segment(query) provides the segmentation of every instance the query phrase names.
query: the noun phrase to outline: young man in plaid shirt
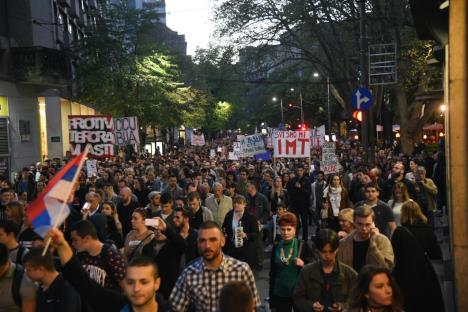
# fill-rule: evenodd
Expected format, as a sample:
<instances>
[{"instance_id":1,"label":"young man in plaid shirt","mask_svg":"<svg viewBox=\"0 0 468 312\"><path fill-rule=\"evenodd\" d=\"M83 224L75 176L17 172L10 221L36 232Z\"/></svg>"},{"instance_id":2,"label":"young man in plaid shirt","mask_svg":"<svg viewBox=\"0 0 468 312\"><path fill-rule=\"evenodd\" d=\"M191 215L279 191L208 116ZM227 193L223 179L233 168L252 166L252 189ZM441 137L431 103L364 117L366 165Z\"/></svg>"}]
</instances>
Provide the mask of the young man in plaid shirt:
<instances>
[{"instance_id":1,"label":"young man in plaid shirt","mask_svg":"<svg viewBox=\"0 0 468 312\"><path fill-rule=\"evenodd\" d=\"M221 289L225 284L234 281L242 281L249 287L254 297L256 306L260 306L260 301L257 291L253 274L248 264L223 254L222 249L225 243L225 239L221 229L217 223L213 221L206 221L200 226L198 234L198 246L201 257L193 261L182 273L178 279L170 297L170 301L172 305L172 310L180 312L187 311L189 306L200 312L213 312L218 309L219 297Z\"/></svg>"}]
</instances>

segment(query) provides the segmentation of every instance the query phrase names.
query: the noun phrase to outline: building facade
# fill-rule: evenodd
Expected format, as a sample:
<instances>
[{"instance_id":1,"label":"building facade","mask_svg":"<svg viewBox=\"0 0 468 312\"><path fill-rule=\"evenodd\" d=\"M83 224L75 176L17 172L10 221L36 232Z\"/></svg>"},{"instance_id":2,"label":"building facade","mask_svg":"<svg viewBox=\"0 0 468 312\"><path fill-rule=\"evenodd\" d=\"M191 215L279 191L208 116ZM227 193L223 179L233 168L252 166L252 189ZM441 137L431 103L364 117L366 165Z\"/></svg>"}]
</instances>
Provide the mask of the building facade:
<instances>
[{"instance_id":1,"label":"building facade","mask_svg":"<svg viewBox=\"0 0 468 312\"><path fill-rule=\"evenodd\" d=\"M0 0L0 175L11 177L12 173L30 164L46 159L63 156L68 149L68 114L95 114L95 109L69 101L72 95L72 81L74 73L74 60L70 48L73 43L87 35L101 9L97 0Z\"/></svg>"}]
</instances>

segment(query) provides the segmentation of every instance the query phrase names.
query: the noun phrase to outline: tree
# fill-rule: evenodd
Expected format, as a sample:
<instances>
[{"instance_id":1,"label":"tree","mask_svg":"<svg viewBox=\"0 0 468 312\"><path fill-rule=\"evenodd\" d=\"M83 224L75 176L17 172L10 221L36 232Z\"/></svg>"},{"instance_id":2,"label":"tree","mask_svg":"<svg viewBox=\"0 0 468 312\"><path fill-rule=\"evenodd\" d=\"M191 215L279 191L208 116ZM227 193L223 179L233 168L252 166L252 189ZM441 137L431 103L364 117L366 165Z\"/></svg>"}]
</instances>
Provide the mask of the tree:
<instances>
[{"instance_id":1,"label":"tree","mask_svg":"<svg viewBox=\"0 0 468 312\"><path fill-rule=\"evenodd\" d=\"M78 92L77 99L83 102L92 103L101 111L116 116L137 116L142 127L150 126L154 128L171 128L181 126L187 120L192 123L202 124L195 116L203 115L207 101L203 93L191 87L184 86L181 72L166 51L149 38L151 31L157 17L152 11L136 10L128 7L128 1L122 1L103 6L104 10L97 19L95 24L89 31L89 35L77 42L74 48L79 58L76 63Z\"/></svg>"},{"instance_id":2,"label":"tree","mask_svg":"<svg viewBox=\"0 0 468 312\"><path fill-rule=\"evenodd\" d=\"M352 111L350 103L352 90L359 84L361 70L359 66L359 7L356 0L285 0L281 1L271 0L217 0L216 17L219 35L231 38L240 47L252 45L264 47L279 45L284 49L281 57L271 64L272 68L289 61L302 62L303 66L320 72L322 77L330 76L332 95L343 110L349 115ZM430 102L423 113L419 108L423 105L416 100L417 91L429 90L440 75L440 69L429 69L426 65L428 54L428 44L418 42L409 8L408 0L366 0L366 21L370 43L383 43L396 42L398 47L398 72L401 82L389 88L377 87L373 88L377 99L373 111L380 111L383 97L390 100L385 104L398 111L401 121L401 128L404 153L412 153L412 141L433 110ZM424 115L417 122L413 122L415 116Z\"/></svg>"}]
</instances>

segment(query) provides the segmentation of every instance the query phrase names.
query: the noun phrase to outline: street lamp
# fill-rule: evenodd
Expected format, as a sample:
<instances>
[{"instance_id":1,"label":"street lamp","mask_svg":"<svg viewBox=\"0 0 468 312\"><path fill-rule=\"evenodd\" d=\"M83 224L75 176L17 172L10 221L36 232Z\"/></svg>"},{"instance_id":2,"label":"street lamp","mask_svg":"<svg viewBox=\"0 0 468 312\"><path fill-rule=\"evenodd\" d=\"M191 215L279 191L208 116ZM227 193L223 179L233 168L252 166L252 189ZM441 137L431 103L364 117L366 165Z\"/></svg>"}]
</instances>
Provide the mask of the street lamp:
<instances>
[{"instance_id":1,"label":"street lamp","mask_svg":"<svg viewBox=\"0 0 468 312\"><path fill-rule=\"evenodd\" d=\"M327 119L329 135L330 139L331 137L331 132L332 134L331 127L331 118L330 99L330 79L328 73L327 75ZM317 78L321 75L317 72L313 72L313 77Z\"/></svg>"},{"instance_id":2,"label":"street lamp","mask_svg":"<svg viewBox=\"0 0 468 312\"><path fill-rule=\"evenodd\" d=\"M281 117L281 121L283 128L284 126L284 119L283 104L282 97L280 101ZM277 100L277 97L273 97L272 100L274 102L278 101Z\"/></svg>"}]
</instances>

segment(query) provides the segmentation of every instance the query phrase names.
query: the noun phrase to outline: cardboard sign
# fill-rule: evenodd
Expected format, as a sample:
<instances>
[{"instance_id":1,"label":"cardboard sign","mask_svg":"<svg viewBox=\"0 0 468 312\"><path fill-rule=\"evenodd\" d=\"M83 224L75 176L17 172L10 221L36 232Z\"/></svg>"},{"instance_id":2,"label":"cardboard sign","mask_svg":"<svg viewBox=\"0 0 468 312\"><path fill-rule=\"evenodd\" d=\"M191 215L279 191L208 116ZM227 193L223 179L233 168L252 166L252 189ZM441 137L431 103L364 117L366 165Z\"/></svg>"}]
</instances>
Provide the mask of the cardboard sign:
<instances>
[{"instance_id":1,"label":"cardboard sign","mask_svg":"<svg viewBox=\"0 0 468 312\"><path fill-rule=\"evenodd\" d=\"M191 144L194 146L204 146L205 144L205 139L204 134L197 135L192 132L191 140Z\"/></svg>"},{"instance_id":2,"label":"cardboard sign","mask_svg":"<svg viewBox=\"0 0 468 312\"><path fill-rule=\"evenodd\" d=\"M322 160L320 164L320 167L322 171L326 174L339 173L341 169L341 166L338 160L336 153L336 147L335 142L326 142L322 144Z\"/></svg>"},{"instance_id":3,"label":"cardboard sign","mask_svg":"<svg viewBox=\"0 0 468 312\"><path fill-rule=\"evenodd\" d=\"M97 168L97 160L95 159L88 159L87 161L86 159L87 176L90 177L97 176L98 171Z\"/></svg>"},{"instance_id":4,"label":"cardboard sign","mask_svg":"<svg viewBox=\"0 0 468 312\"><path fill-rule=\"evenodd\" d=\"M138 117L124 117L122 118L114 118L114 130L115 144L120 147L130 145L140 144L139 132Z\"/></svg>"},{"instance_id":5,"label":"cardboard sign","mask_svg":"<svg viewBox=\"0 0 468 312\"><path fill-rule=\"evenodd\" d=\"M239 160L238 156L234 153L236 152L229 152L228 156L228 160L232 160L235 161Z\"/></svg>"},{"instance_id":6,"label":"cardboard sign","mask_svg":"<svg viewBox=\"0 0 468 312\"><path fill-rule=\"evenodd\" d=\"M89 144L91 145L88 155L92 157L110 157L114 155L114 144L115 140L113 130L114 124L111 116L101 115L83 115L81 116L73 115L68 116L69 124L69 129L70 147L72 155L76 156L83 152L86 145Z\"/></svg>"},{"instance_id":7,"label":"cardboard sign","mask_svg":"<svg viewBox=\"0 0 468 312\"><path fill-rule=\"evenodd\" d=\"M245 136L240 142L241 152L243 157L249 157L253 156L257 154L265 153L265 149L263 137L261 134L257 134L253 135Z\"/></svg>"},{"instance_id":8,"label":"cardboard sign","mask_svg":"<svg viewBox=\"0 0 468 312\"><path fill-rule=\"evenodd\" d=\"M310 131L273 131L273 137L274 157L289 158L306 158L310 157L311 140L310 139Z\"/></svg>"},{"instance_id":9,"label":"cardboard sign","mask_svg":"<svg viewBox=\"0 0 468 312\"><path fill-rule=\"evenodd\" d=\"M319 127L311 130L311 145L313 148L317 148L323 145L325 141L325 125L323 125Z\"/></svg>"}]
</instances>

